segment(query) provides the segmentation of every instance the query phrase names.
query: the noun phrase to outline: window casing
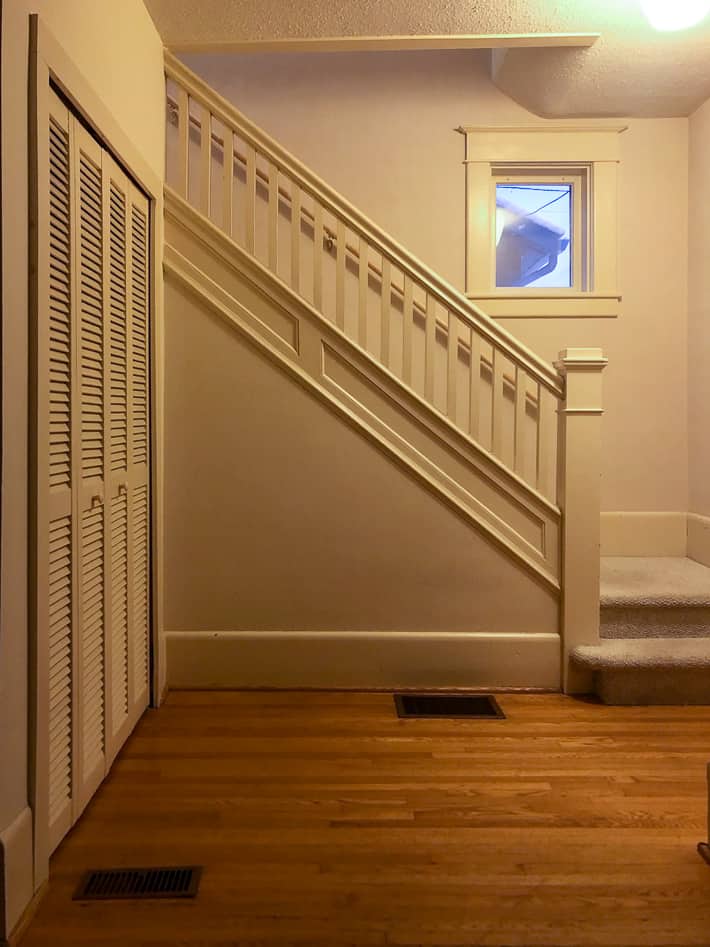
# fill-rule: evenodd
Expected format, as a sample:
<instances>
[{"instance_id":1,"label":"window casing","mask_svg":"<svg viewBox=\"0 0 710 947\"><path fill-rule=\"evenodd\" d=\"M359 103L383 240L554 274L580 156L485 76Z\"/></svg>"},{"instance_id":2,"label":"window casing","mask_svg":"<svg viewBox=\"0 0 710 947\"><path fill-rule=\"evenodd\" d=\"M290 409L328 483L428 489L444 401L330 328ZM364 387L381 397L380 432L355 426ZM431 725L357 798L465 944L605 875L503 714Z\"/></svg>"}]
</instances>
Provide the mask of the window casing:
<instances>
[{"instance_id":1,"label":"window casing","mask_svg":"<svg viewBox=\"0 0 710 947\"><path fill-rule=\"evenodd\" d=\"M584 126L553 123L544 125L459 128L466 137L466 295L491 315L501 317L616 317L621 304L617 260L619 135L625 126L595 123ZM536 188L549 190L552 202L568 186L570 191L568 222L558 212L545 214L544 200L535 208L532 191ZM509 203L508 224L502 229L500 204ZM560 264L569 260L569 278L565 279ZM501 200L513 197L515 188L520 188L519 201Z\"/></svg>"}]
</instances>

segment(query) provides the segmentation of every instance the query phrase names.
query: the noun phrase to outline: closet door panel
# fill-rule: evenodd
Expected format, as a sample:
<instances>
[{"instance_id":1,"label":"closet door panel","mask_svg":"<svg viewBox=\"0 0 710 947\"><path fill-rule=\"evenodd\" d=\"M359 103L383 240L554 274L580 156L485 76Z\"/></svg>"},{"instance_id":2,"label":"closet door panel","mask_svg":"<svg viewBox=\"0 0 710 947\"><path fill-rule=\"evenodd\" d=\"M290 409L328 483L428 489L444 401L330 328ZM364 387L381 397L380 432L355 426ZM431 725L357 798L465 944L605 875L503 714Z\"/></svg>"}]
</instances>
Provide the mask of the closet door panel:
<instances>
[{"instance_id":1,"label":"closet door panel","mask_svg":"<svg viewBox=\"0 0 710 947\"><path fill-rule=\"evenodd\" d=\"M75 539L73 526L72 413L72 390L74 374L74 346L72 336L72 315L75 292L73 261L73 194L70 115L59 99L52 94L49 98L46 150L39 172L46 184L40 192L39 223L47 237L40 245L39 270L45 277L44 286L40 286L37 341L37 465L36 530L37 646L40 677L44 685L48 727L46 743L48 769L46 780L50 846L53 850L71 825L74 777L74 635L77 624L74 575Z\"/></svg>"},{"instance_id":2,"label":"closet door panel","mask_svg":"<svg viewBox=\"0 0 710 947\"><path fill-rule=\"evenodd\" d=\"M74 161L75 165L77 298L75 329L77 339L78 375L76 415L79 439L77 455L79 531L78 586L79 605L78 668L75 705L77 710L77 765L78 787L74 818L78 816L105 775L105 660L106 611L105 554L106 528L104 502L105 425L104 413L105 393L104 311L105 232L102 166L103 150L79 123L74 121Z\"/></svg>"},{"instance_id":3,"label":"closet door panel","mask_svg":"<svg viewBox=\"0 0 710 947\"><path fill-rule=\"evenodd\" d=\"M130 311L130 220L129 199L130 183L123 171L111 157L105 155L105 174L109 215L108 224L109 267L107 320L109 413L108 418L108 440L107 503L110 521L109 558L109 580L111 588L109 649L111 658L108 670L109 742L109 763L121 747L131 727L129 693L129 639L130 617L129 590L129 397L130 375L128 344Z\"/></svg>"},{"instance_id":4,"label":"closet door panel","mask_svg":"<svg viewBox=\"0 0 710 947\"><path fill-rule=\"evenodd\" d=\"M129 441L130 579L130 702L133 714L139 714L147 706L149 687L149 528L150 506L148 471L149 445L149 320L148 201L135 187L130 188L130 308L128 349L130 369L129 392Z\"/></svg>"}]
</instances>

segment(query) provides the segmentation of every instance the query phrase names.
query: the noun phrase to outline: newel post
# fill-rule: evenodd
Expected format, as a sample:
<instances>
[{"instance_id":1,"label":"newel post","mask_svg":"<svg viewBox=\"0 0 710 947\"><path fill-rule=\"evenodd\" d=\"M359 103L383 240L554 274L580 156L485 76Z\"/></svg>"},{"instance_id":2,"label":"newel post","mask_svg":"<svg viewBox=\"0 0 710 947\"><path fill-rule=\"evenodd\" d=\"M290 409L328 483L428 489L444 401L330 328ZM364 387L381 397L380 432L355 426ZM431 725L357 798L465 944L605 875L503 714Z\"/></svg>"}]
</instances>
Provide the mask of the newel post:
<instances>
[{"instance_id":1,"label":"newel post","mask_svg":"<svg viewBox=\"0 0 710 947\"><path fill-rule=\"evenodd\" d=\"M558 481L559 501L563 516L562 553L562 613L561 617L563 690L567 693L578 693L591 690L591 683L581 672L570 669L569 654L578 645L596 644L599 640L601 459L602 374L607 362L600 348L569 348L560 352L557 368L566 378L565 400L560 409L558 454L560 465Z\"/></svg>"}]
</instances>

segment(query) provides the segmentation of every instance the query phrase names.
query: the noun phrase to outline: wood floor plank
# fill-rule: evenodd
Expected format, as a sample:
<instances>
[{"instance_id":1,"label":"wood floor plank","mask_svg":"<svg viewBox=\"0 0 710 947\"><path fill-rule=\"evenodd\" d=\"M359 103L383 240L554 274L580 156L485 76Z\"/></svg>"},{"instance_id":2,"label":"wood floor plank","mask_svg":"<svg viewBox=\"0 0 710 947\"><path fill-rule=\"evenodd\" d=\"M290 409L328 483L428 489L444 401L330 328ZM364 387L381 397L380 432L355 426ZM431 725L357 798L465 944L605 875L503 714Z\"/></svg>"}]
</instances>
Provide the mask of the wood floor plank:
<instances>
[{"instance_id":1,"label":"wood floor plank","mask_svg":"<svg viewBox=\"0 0 710 947\"><path fill-rule=\"evenodd\" d=\"M706 832L705 765L710 756L710 707L615 708L555 695L500 694L505 721L399 720L387 693L225 692L171 692L163 709L146 713L87 812L52 859L49 891L23 941L23 947L126 947L225 947L262 945L449 947L704 947L710 944L710 870L694 849ZM198 863L206 866L198 899L188 902L71 902L71 893L88 867Z\"/></svg>"}]
</instances>

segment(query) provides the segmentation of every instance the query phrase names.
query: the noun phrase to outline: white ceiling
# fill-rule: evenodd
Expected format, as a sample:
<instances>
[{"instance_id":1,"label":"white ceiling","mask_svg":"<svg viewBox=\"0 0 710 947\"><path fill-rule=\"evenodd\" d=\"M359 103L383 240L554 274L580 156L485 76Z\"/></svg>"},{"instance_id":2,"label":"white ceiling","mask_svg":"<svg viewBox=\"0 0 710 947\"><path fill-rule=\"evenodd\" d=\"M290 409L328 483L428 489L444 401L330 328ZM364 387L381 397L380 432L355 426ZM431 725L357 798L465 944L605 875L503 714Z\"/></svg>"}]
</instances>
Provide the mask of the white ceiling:
<instances>
[{"instance_id":1,"label":"white ceiling","mask_svg":"<svg viewBox=\"0 0 710 947\"><path fill-rule=\"evenodd\" d=\"M144 0L167 46L177 48L197 45L222 49L244 41L302 38L410 35L599 32L601 37L591 48L500 49L493 54L493 78L501 89L530 110L544 116L681 116L689 114L710 96L710 17L695 28L678 33L656 33L647 23L636 0L478 0L250 0Z\"/></svg>"}]
</instances>

